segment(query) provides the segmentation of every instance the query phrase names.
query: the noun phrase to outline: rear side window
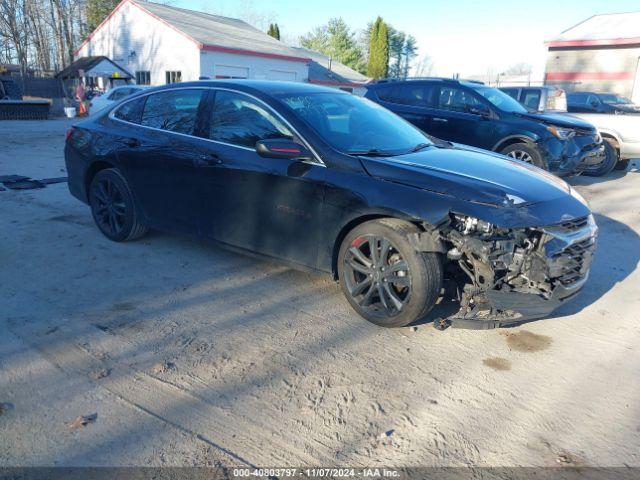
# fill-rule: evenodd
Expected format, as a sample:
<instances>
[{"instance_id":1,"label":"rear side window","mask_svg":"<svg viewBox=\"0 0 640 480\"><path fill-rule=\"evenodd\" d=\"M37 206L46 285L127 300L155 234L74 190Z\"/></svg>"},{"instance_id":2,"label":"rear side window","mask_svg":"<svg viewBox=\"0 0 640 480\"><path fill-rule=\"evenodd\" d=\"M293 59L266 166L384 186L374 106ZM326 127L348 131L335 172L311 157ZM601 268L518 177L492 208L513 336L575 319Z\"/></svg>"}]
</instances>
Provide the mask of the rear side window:
<instances>
[{"instance_id":1,"label":"rear side window","mask_svg":"<svg viewBox=\"0 0 640 480\"><path fill-rule=\"evenodd\" d=\"M210 126L209 139L245 147L254 148L258 140L282 138L293 138L293 135L285 125L260 103L248 96L228 91L216 91Z\"/></svg>"},{"instance_id":2,"label":"rear side window","mask_svg":"<svg viewBox=\"0 0 640 480\"><path fill-rule=\"evenodd\" d=\"M514 89L508 88L502 88L501 90L516 100L518 100L519 89L515 88Z\"/></svg>"},{"instance_id":3,"label":"rear side window","mask_svg":"<svg viewBox=\"0 0 640 480\"><path fill-rule=\"evenodd\" d=\"M138 124L140 122L145 101L147 97L142 97L125 103L116 110L114 114L115 118L125 121Z\"/></svg>"},{"instance_id":4,"label":"rear side window","mask_svg":"<svg viewBox=\"0 0 640 480\"><path fill-rule=\"evenodd\" d=\"M406 105L423 106L428 106L430 103L431 93L433 89L433 86L429 84L402 84L400 85L391 85L380 88L377 90L377 94L380 100L387 102Z\"/></svg>"},{"instance_id":5,"label":"rear side window","mask_svg":"<svg viewBox=\"0 0 640 480\"><path fill-rule=\"evenodd\" d=\"M525 91L524 96L522 103L527 107L534 110L538 110L540 105L540 98L541 94L540 91L533 90L531 91Z\"/></svg>"},{"instance_id":6,"label":"rear side window","mask_svg":"<svg viewBox=\"0 0 640 480\"><path fill-rule=\"evenodd\" d=\"M169 91L148 95L142 115L141 124L145 126L190 135L194 134L196 127L199 106L205 91L201 89L183 89L179 90Z\"/></svg>"},{"instance_id":7,"label":"rear side window","mask_svg":"<svg viewBox=\"0 0 640 480\"><path fill-rule=\"evenodd\" d=\"M567 102L573 105L586 105L587 103L587 99L588 95L587 94L579 93L574 93L567 95Z\"/></svg>"}]
</instances>

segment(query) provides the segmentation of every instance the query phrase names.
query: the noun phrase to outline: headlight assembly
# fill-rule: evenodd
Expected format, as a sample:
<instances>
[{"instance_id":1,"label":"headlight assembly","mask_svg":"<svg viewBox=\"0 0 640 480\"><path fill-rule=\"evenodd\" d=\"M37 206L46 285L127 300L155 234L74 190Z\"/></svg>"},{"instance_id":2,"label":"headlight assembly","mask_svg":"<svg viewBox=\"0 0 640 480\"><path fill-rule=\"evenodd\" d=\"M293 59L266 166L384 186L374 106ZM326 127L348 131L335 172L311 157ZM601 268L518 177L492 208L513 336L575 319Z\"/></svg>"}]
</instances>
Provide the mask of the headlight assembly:
<instances>
[{"instance_id":1,"label":"headlight assembly","mask_svg":"<svg viewBox=\"0 0 640 480\"><path fill-rule=\"evenodd\" d=\"M566 140L571 138L575 135L575 131L571 129L558 127L552 125L547 127L548 131L558 138L562 140Z\"/></svg>"}]
</instances>

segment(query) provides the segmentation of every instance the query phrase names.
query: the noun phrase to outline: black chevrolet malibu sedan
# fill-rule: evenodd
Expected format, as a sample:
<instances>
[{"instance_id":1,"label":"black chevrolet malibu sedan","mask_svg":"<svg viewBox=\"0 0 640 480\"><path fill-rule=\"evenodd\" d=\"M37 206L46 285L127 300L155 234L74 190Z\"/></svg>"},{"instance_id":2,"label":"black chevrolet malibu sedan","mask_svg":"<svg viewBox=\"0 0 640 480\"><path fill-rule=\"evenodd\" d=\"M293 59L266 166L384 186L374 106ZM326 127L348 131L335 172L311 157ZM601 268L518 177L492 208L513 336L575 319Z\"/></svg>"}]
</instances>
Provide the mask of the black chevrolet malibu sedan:
<instances>
[{"instance_id":1,"label":"black chevrolet malibu sedan","mask_svg":"<svg viewBox=\"0 0 640 480\"><path fill-rule=\"evenodd\" d=\"M65 153L71 194L90 205L96 225L107 238L116 241L134 240L150 229L195 234L236 250L283 261L292 266L326 272L337 278L348 301L361 316L377 324L390 327L407 325L426 315L445 292L460 299L460 310L447 321L461 327L490 328L545 316L579 291L586 281L598 230L585 200L563 181L525 162L432 138L379 105L340 91L306 84L242 80L238 81L208 81L164 86L130 97L98 117L80 123L68 132Z\"/></svg>"}]
</instances>

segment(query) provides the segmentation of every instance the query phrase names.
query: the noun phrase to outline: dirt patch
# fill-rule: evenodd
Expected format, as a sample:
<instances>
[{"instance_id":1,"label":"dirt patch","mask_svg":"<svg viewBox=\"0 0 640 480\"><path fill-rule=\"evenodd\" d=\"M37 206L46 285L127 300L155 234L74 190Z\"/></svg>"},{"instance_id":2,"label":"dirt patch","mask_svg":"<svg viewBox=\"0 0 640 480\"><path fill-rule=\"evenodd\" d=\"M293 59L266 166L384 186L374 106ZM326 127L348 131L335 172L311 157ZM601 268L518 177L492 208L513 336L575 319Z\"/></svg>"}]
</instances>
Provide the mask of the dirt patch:
<instances>
[{"instance_id":1,"label":"dirt patch","mask_svg":"<svg viewBox=\"0 0 640 480\"><path fill-rule=\"evenodd\" d=\"M502 371L506 371L511 369L511 362L505 358L495 357L491 357L483 359L483 364L495 370Z\"/></svg>"},{"instance_id":2,"label":"dirt patch","mask_svg":"<svg viewBox=\"0 0 640 480\"><path fill-rule=\"evenodd\" d=\"M503 334L506 338L507 344L511 350L522 352L536 352L547 349L551 344L553 339L551 337L537 334L525 330L515 333L507 332Z\"/></svg>"},{"instance_id":3,"label":"dirt patch","mask_svg":"<svg viewBox=\"0 0 640 480\"><path fill-rule=\"evenodd\" d=\"M86 415L82 415L78 417L69 425L69 430L73 431L86 426L90 424L95 422L97 418L97 413Z\"/></svg>"}]
</instances>

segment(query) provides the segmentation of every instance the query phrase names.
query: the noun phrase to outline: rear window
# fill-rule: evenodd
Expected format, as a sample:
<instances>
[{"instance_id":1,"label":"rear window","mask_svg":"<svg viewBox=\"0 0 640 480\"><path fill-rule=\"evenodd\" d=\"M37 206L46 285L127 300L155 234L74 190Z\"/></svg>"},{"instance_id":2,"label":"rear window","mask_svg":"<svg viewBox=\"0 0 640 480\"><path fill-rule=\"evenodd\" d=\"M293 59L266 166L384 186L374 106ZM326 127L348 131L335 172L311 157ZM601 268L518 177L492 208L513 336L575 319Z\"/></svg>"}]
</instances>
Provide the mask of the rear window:
<instances>
[{"instance_id":1,"label":"rear window","mask_svg":"<svg viewBox=\"0 0 640 480\"><path fill-rule=\"evenodd\" d=\"M193 135L195 131L199 105L205 91L201 89L182 89L178 90L168 91L153 94L146 97L147 98L142 115L141 125L150 127L189 135Z\"/></svg>"}]
</instances>

